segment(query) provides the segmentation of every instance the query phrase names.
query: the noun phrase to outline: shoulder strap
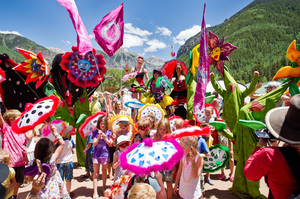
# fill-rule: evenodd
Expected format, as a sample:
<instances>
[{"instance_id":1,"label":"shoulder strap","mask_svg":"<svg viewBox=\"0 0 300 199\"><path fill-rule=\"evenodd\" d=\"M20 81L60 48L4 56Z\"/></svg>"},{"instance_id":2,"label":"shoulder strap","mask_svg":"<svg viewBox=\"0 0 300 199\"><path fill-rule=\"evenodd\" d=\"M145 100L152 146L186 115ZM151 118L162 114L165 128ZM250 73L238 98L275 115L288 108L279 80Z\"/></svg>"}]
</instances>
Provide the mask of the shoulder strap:
<instances>
[{"instance_id":1,"label":"shoulder strap","mask_svg":"<svg viewBox=\"0 0 300 199\"><path fill-rule=\"evenodd\" d=\"M298 153L296 149L292 147L279 147L280 150L288 164L298 184L299 187L300 185L300 172L299 168L300 164L300 158Z\"/></svg>"}]
</instances>

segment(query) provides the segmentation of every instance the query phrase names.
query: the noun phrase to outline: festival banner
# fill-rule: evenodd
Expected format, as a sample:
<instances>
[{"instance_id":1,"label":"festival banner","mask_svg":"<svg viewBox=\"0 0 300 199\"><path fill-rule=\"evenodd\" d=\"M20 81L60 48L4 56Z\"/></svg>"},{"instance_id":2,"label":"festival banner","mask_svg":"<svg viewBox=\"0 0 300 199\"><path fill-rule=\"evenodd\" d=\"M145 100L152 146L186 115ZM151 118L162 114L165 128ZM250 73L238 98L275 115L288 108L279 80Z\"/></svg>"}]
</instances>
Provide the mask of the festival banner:
<instances>
[{"instance_id":1,"label":"festival banner","mask_svg":"<svg viewBox=\"0 0 300 199\"><path fill-rule=\"evenodd\" d=\"M57 0L61 5L65 7L68 12L74 26L75 30L77 34L77 41L78 51L80 55L83 55L90 51L92 51L92 44L84 25L79 14L77 7L74 1L75 0Z\"/></svg>"},{"instance_id":2,"label":"festival banner","mask_svg":"<svg viewBox=\"0 0 300 199\"><path fill-rule=\"evenodd\" d=\"M99 24L95 27L93 31L94 37L96 41L101 47L110 57L113 56L116 51L123 45L124 29L124 19L123 2L122 4L112 11L105 16L103 18Z\"/></svg>"},{"instance_id":3,"label":"festival banner","mask_svg":"<svg viewBox=\"0 0 300 199\"><path fill-rule=\"evenodd\" d=\"M207 84L209 83L210 77L209 60L207 44L207 36L205 20L205 14L206 2L204 5L202 23L201 31L200 35L199 60L198 70L197 77L197 84L195 92L194 103L194 113L196 116L199 115L205 104L205 96Z\"/></svg>"}]
</instances>

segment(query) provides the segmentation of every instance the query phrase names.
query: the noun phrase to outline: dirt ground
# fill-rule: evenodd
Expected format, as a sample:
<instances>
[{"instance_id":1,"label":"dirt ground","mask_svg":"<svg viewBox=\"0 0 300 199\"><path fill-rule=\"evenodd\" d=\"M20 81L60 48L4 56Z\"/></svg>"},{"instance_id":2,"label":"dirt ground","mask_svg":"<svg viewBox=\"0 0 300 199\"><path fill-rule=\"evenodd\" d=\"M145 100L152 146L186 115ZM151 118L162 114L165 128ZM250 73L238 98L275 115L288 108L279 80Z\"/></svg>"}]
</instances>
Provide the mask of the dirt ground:
<instances>
[{"instance_id":1,"label":"dirt ground","mask_svg":"<svg viewBox=\"0 0 300 199\"><path fill-rule=\"evenodd\" d=\"M230 193L228 189L232 186L232 182L228 180L219 180L218 177L219 172L215 173L216 174L211 174L211 179L216 183L212 186L206 183L205 188L204 198L211 199L220 199L218 198L227 199L235 199L239 198ZM79 176L85 174L85 168L75 168L74 170L71 190L74 194L74 199L79 199L92 198L93 194L93 185L91 179L84 179ZM20 188L18 198L22 199L26 198L27 194L31 188L31 185L27 185L27 186ZM268 192L268 188L262 178L260 185L261 184L260 190L263 195L267 196ZM102 180L99 180L98 183L98 193L101 199L105 197L101 191L102 185ZM114 182L108 179L107 182L107 189ZM73 162L76 163L77 161L76 154L73 154ZM229 173L229 168L226 168L225 171L226 177ZM180 197L173 195L173 199L180 199ZM99 178L101 179L101 174ZM75 140L75 137L72 139Z\"/></svg>"}]
</instances>

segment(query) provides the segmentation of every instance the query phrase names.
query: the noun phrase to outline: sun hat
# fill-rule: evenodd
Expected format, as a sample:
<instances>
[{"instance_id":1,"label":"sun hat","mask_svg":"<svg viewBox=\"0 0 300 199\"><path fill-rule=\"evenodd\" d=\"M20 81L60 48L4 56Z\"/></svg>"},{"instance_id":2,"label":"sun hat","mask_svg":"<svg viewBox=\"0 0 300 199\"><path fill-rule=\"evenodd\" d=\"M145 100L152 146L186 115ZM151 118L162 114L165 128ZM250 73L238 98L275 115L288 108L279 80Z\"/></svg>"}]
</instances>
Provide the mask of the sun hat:
<instances>
[{"instance_id":1,"label":"sun hat","mask_svg":"<svg viewBox=\"0 0 300 199\"><path fill-rule=\"evenodd\" d=\"M268 83L265 87L266 90L268 87L275 87L275 88L279 87L279 83L275 81L272 81Z\"/></svg>"},{"instance_id":2,"label":"sun hat","mask_svg":"<svg viewBox=\"0 0 300 199\"><path fill-rule=\"evenodd\" d=\"M118 145L123 142L130 142L130 141L129 137L124 135L120 135L117 139L117 145Z\"/></svg>"},{"instance_id":3,"label":"sun hat","mask_svg":"<svg viewBox=\"0 0 300 199\"><path fill-rule=\"evenodd\" d=\"M300 110L300 94L297 94L291 98L289 107L280 107L272 109L268 111L265 118L265 122L271 134L276 138L289 144L295 145L296 144L300 144L300 124L299 120Z\"/></svg>"},{"instance_id":4,"label":"sun hat","mask_svg":"<svg viewBox=\"0 0 300 199\"><path fill-rule=\"evenodd\" d=\"M125 124L129 124L129 119L127 117L123 117L119 119L118 124L121 123Z\"/></svg>"},{"instance_id":5,"label":"sun hat","mask_svg":"<svg viewBox=\"0 0 300 199\"><path fill-rule=\"evenodd\" d=\"M162 74L162 70L159 68L153 70L153 74L156 72L160 73L161 76Z\"/></svg>"}]
</instances>

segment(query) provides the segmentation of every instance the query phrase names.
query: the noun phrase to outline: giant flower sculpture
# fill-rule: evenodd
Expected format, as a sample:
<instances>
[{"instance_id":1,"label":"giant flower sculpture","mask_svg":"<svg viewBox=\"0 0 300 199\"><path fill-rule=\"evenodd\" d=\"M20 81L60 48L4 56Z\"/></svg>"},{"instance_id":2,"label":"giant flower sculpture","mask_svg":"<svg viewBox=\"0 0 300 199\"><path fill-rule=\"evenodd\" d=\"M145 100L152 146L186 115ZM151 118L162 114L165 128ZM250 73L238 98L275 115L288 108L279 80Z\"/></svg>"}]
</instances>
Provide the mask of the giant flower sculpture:
<instances>
[{"instance_id":1,"label":"giant flower sculpture","mask_svg":"<svg viewBox=\"0 0 300 199\"><path fill-rule=\"evenodd\" d=\"M230 43L228 43L228 42L224 44L224 36L219 42L219 37L210 31L209 32L209 38L208 42L210 54L209 52L209 63L210 65L214 65L215 68L216 66L218 70L224 77L224 65L223 60L230 61L230 60L228 57L228 55L230 55L232 51L236 49L238 47L236 47Z\"/></svg>"},{"instance_id":2,"label":"giant flower sculpture","mask_svg":"<svg viewBox=\"0 0 300 199\"><path fill-rule=\"evenodd\" d=\"M18 71L27 76L27 78L25 84L32 82L36 82L36 88L38 88L47 78L47 77L50 73L50 69L47 61L45 60L40 51L37 55L29 51L23 49L17 48L17 49L26 59L27 60L18 65L13 68L14 70Z\"/></svg>"},{"instance_id":3,"label":"giant flower sculpture","mask_svg":"<svg viewBox=\"0 0 300 199\"><path fill-rule=\"evenodd\" d=\"M76 85L84 88L92 86L92 87L96 87L103 79L104 74L106 73L106 69L104 66L106 62L101 54L96 54L96 51L93 47L93 51L88 52L84 55L80 55L78 51L78 47L73 46L72 49L73 52L67 52L62 56L61 67L64 70L68 72L68 76L67 76L70 81Z\"/></svg>"}]
</instances>

